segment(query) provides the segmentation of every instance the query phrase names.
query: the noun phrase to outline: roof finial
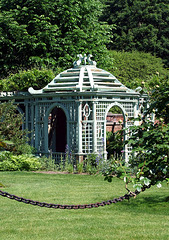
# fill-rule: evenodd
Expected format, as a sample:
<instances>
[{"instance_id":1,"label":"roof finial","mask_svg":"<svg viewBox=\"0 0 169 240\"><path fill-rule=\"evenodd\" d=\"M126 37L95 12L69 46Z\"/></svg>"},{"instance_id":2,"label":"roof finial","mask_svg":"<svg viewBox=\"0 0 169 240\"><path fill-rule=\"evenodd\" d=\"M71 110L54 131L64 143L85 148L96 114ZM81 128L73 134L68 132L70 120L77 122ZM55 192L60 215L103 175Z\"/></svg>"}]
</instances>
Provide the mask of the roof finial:
<instances>
[{"instance_id":1,"label":"roof finial","mask_svg":"<svg viewBox=\"0 0 169 240\"><path fill-rule=\"evenodd\" d=\"M80 58L76 61L74 61L73 66L76 67L82 65L83 60L84 62L84 64L85 66L87 61L89 65L93 65L96 66L96 62L92 60L91 59L92 56L93 58L92 54L89 54L87 57L85 53L84 56L81 54L79 54L76 56Z\"/></svg>"},{"instance_id":2,"label":"roof finial","mask_svg":"<svg viewBox=\"0 0 169 240\"><path fill-rule=\"evenodd\" d=\"M80 66L83 59L83 58L82 54L79 54L76 56L80 58L78 60L73 62L73 66L76 67L76 66Z\"/></svg>"},{"instance_id":3,"label":"roof finial","mask_svg":"<svg viewBox=\"0 0 169 240\"><path fill-rule=\"evenodd\" d=\"M85 53L83 58L84 62L84 65L86 65L86 62L87 58Z\"/></svg>"},{"instance_id":4,"label":"roof finial","mask_svg":"<svg viewBox=\"0 0 169 240\"><path fill-rule=\"evenodd\" d=\"M92 53L91 55L90 53L87 57L87 60L90 65L95 65L96 67L96 62L92 60L91 61L91 57L93 57Z\"/></svg>"}]
</instances>

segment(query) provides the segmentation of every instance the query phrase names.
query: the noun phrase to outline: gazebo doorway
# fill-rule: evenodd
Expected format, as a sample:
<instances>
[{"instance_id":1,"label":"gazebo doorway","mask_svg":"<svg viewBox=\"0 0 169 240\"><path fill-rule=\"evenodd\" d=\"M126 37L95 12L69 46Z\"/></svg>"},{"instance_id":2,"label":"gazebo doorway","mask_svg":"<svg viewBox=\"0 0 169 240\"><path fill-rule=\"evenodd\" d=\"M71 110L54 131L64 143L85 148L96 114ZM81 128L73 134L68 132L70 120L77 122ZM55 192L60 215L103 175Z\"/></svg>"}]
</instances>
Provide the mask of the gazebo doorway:
<instances>
[{"instance_id":1,"label":"gazebo doorway","mask_svg":"<svg viewBox=\"0 0 169 240\"><path fill-rule=\"evenodd\" d=\"M67 142L67 121L66 116L64 112L61 108L57 107L53 108L49 115L48 120L48 148L50 152L65 152L65 150Z\"/></svg>"}]
</instances>

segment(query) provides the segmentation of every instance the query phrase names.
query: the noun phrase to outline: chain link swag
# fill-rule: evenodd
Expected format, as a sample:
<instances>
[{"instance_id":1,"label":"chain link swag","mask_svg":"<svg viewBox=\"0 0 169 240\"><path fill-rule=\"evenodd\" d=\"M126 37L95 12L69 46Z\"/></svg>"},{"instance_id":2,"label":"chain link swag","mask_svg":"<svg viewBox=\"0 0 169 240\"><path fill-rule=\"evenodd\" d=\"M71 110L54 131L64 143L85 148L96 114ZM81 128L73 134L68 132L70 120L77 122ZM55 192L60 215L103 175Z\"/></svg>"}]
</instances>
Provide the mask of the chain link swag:
<instances>
[{"instance_id":1,"label":"chain link swag","mask_svg":"<svg viewBox=\"0 0 169 240\"><path fill-rule=\"evenodd\" d=\"M36 206L49 208L60 209L74 209L97 208L101 206L112 205L110 204L120 202L126 199L127 200L128 200L132 197L136 197L140 192L136 190L135 192L132 192L128 190L128 193L123 196L122 196L118 198L114 198L113 200L109 200L95 203L88 204L72 205L53 204L51 203L41 202L28 199L11 194L7 192L6 192L0 190L0 194L2 197L6 197L10 199L15 200L19 202L24 202L22 203L30 204ZM145 191L145 189L151 187L149 186L143 186L142 191Z\"/></svg>"}]
</instances>

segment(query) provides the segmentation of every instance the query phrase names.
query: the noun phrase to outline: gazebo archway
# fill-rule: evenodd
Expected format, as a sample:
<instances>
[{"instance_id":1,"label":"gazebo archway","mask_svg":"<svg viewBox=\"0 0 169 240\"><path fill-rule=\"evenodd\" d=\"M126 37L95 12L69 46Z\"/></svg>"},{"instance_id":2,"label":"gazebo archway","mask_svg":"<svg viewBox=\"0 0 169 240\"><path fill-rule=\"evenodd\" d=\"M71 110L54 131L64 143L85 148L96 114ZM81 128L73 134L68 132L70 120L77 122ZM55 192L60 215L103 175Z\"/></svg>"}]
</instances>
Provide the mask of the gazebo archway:
<instances>
[{"instance_id":1,"label":"gazebo archway","mask_svg":"<svg viewBox=\"0 0 169 240\"><path fill-rule=\"evenodd\" d=\"M44 130L45 140L44 138L45 153L51 153L55 155L58 153L59 155L64 153L65 152L66 144L69 144L68 132L69 130L69 115L67 111L67 109L65 109L64 105L60 104L53 103L53 104L49 106L46 110L44 121Z\"/></svg>"},{"instance_id":2,"label":"gazebo archway","mask_svg":"<svg viewBox=\"0 0 169 240\"><path fill-rule=\"evenodd\" d=\"M61 108L59 108L56 106L57 107L53 108L49 115L48 120L48 147L49 151L56 152L64 152L66 147L67 141L67 123L66 116L64 112Z\"/></svg>"},{"instance_id":3,"label":"gazebo archway","mask_svg":"<svg viewBox=\"0 0 169 240\"><path fill-rule=\"evenodd\" d=\"M114 102L107 107L105 117L105 125L104 125L106 137L105 135L105 147L107 152L108 158L112 155L116 158L117 157L122 157L123 153L123 149L124 150L122 146L123 142L125 139L125 131L121 132L118 132L121 130L126 127L126 114L125 110L121 104L117 102Z\"/></svg>"}]
</instances>

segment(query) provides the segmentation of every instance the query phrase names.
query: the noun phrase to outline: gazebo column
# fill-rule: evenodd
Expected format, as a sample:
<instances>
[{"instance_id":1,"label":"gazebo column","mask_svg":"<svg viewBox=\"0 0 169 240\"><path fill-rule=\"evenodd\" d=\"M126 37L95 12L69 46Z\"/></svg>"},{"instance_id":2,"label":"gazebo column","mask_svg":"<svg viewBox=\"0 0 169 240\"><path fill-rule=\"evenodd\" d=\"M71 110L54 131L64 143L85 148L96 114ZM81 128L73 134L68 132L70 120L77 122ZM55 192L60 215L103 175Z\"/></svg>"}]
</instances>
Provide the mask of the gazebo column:
<instances>
[{"instance_id":1,"label":"gazebo column","mask_svg":"<svg viewBox=\"0 0 169 240\"><path fill-rule=\"evenodd\" d=\"M28 105L28 101L26 98L25 103L25 128L29 130L29 126L28 125L29 120L28 117L29 113L28 110L29 112L28 108L29 106Z\"/></svg>"},{"instance_id":2,"label":"gazebo column","mask_svg":"<svg viewBox=\"0 0 169 240\"><path fill-rule=\"evenodd\" d=\"M82 153L83 155L82 148L82 102L79 102L78 105L78 158L79 162L83 161L83 157Z\"/></svg>"},{"instance_id":3,"label":"gazebo column","mask_svg":"<svg viewBox=\"0 0 169 240\"><path fill-rule=\"evenodd\" d=\"M38 106L39 108L38 104L36 105L35 106L35 148L38 152L39 154L39 129L38 118L39 120L38 115Z\"/></svg>"},{"instance_id":4,"label":"gazebo column","mask_svg":"<svg viewBox=\"0 0 169 240\"><path fill-rule=\"evenodd\" d=\"M31 109L31 130L34 130L32 133L31 131L31 142L32 146L36 147L35 146L35 140L34 131L36 130L34 128L35 124L35 120L36 122L35 117L35 108L34 103L31 99L31 104L29 106Z\"/></svg>"},{"instance_id":5,"label":"gazebo column","mask_svg":"<svg viewBox=\"0 0 169 240\"><path fill-rule=\"evenodd\" d=\"M97 150L97 127L96 112L96 102L93 102L93 152L95 152L96 154Z\"/></svg>"}]
</instances>

